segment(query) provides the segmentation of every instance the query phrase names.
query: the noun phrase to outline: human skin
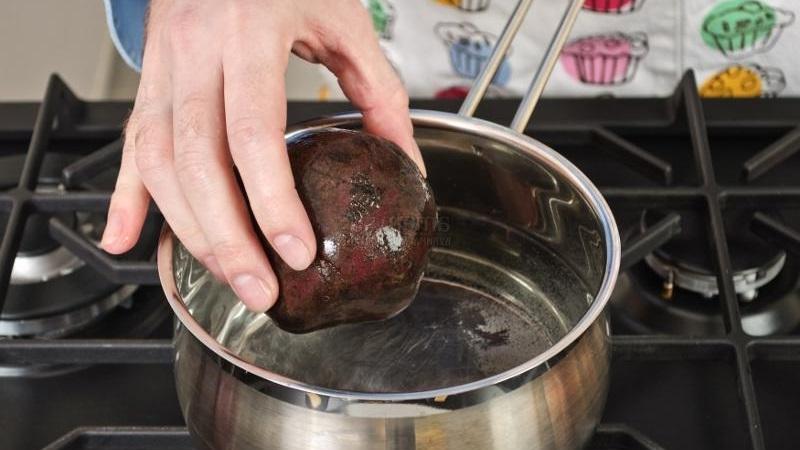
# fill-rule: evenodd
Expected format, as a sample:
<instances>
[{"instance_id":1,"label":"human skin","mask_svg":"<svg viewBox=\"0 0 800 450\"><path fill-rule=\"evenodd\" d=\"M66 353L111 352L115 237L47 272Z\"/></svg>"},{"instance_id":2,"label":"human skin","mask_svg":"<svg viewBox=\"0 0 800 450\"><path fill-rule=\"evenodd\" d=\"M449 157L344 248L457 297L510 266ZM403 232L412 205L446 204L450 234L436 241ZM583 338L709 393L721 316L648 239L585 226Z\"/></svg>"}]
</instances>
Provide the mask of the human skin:
<instances>
[{"instance_id":1,"label":"human skin","mask_svg":"<svg viewBox=\"0 0 800 450\"><path fill-rule=\"evenodd\" d=\"M312 226L296 191L284 139L286 123L285 72L290 51L308 61L323 64L336 75L345 94L363 114L365 130L395 142L425 173L420 153L414 141L405 88L381 52L369 15L358 0L151 0L141 77L134 107L126 127L122 160L101 245L108 253L119 254L130 250L138 239L150 200L155 202L181 243L219 279L229 283L243 303L252 311L267 311L278 296L278 282L249 218L248 207L236 181L234 167L238 171L258 227L280 258L295 271L307 268L317 252Z\"/></svg>"}]
</instances>

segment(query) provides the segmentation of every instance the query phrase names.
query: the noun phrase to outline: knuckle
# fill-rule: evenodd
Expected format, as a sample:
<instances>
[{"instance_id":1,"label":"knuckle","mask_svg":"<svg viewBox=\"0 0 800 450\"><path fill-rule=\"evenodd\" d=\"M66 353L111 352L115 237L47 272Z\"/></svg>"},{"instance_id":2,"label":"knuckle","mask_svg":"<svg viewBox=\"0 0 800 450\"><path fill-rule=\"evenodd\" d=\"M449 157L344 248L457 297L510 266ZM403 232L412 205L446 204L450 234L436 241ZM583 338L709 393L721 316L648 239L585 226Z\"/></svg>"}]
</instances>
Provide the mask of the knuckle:
<instances>
[{"instance_id":1,"label":"knuckle","mask_svg":"<svg viewBox=\"0 0 800 450\"><path fill-rule=\"evenodd\" d=\"M247 246L242 243L231 241L221 241L214 244L212 249L214 254L223 266L237 266L247 259L243 257L249 253Z\"/></svg>"},{"instance_id":2,"label":"knuckle","mask_svg":"<svg viewBox=\"0 0 800 450\"><path fill-rule=\"evenodd\" d=\"M287 218L302 214L305 210L295 189L292 177L281 177L283 180L272 180L268 188L262 184L255 186L255 192L252 193L250 206L258 220L258 227L257 231L266 236L274 236L291 224ZM274 214L276 210L286 214L279 217ZM300 222L293 225L301 226Z\"/></svg>"},{"instance_id":3,"label":"knuckle","mask_svg":"<svg viewBox=\"0 0 800 450\"><path fill-rule=\"evenodd\" d=\"M123 139L123 155L131 151L135 142L135 137L137 128L138 130L137 122L137 118L135 114L131 114L127 120L124 126L122 135Z\"/></svg>"},{"instance_id":4,"label":"knuckle","mask_svg":"<svg viewBox=\"0 0 800 450\"><path fill-rule=\"evenodd\" d=\"M166 164L168 160L164 144L160 141L158 133L155 127L146 121L139 124L134 136L135 148L134 155L137 169L143 174L148 174L160 171Z\"/></svg>"},{"instance_id":5,"label":"knuckle","mask_svg":"<svg viewBox=\"0 0 800 450\"><path fill-rule=\"evenodd\" d=\"M135 156L136 166L139 173L148 178L153 174L159 173L165 165L165 160L159 152L151 149L137 149Z\"/></svg>"},{"instance_id":6,"label":"knuckle","mask_svg":"<svg viewBox=\"0 0 800 450\"><path fill-rule=\"evenodd\" d=\"M324 42L326 52L326 56L331 57L337 57L349 54L348 53L348 48L343 37L338 34L332 34L324 38ZM323 38L321 35L320 38Z\"/></svg>"},{"instance_id":7,"label":"knuckle","mask_svg":"<svg viewBox=\"0 0 800 450\"><path fill-rule=\"evenodd\" d=\"M409 108L409 97L405 89L400 81L395 81L390 84L392 84L391 91L392 93L389 97L389 102L392 107L397 108Z\"/></svg>"},{"instance_id":8,"label":"knuckle","mask_svg":"<svg viewBox=\"0 0 800 450\"><path fill-rule=\"evenodd\" d=\"M308 37L305 41L309 44L324 64L334 70L343 65L343 58L349 57L350 48L347 44L347 38L343 32L335 29L327 23L323 21L310 21L308 27Z\"/></svg>"},{"instance_id":9,"label":"knuckle","mask_svg":"<svg viewBox=\"0 0 800 450\"><path fill-rule=\"evenodd\" d=\"M131 190L127 183L117 183L113 192L110 199L109 206L109 211L116 210L125 210L130 208L129 195Z\"/></svg>"},{"instance_id":10,"label":"knuckle","mask_svg":"<svg viewBox=\"0 0 800 450\"><path fill-rule=\"evenodd\" d=\"M314 18L308 18L306 24L305 31L308 37L314 38L314 42L324 43L322 42L330 42L338 36L336 33L332 33L330 28L325 21Z\"/></svg>"},{"instance_id":11,"label":"knuckle","mask_svg":"<svg viewBox=\"0 0 800 450\"><path fill-rule=\"evenodd\" d=\"M135 101L136 108L141 109L149 109L150 105L159 98L160 90L151 82L141 82L138 88Z\"/></svg>"},{"instance_id":12,"label":"knuckle","mask_svg":"<svg viewBox=\"0 0 800 450\"><path fill-rule=\"evenodd\" d=\"M353 6L351 6L351 10L356 12L354 16L355 21L354 25L359 34L363 36L371 36L375 34L372 18L368 9L360 6L359 1L353 1Z\"/></svg>"},{"instance_id":13,"label":"knuckle","mask_svg":"<svg viewBox=\"0 0 800 450\"><path fill-rule=\"evenodd\" d=\"M176 158L175 165L176 174L180 182L186 185L191 185L197 187L208 186L212 180L210 164L206 159L201 151L194 149L186 149L181 152L180 158Z\"/></svg>"},{"instance_id":14,"label":"knuckle","mask_svg":"<svg viewBox=\"0 0 800 450\"><path fill-rule=\"evenodd\" d=\"M253 152L259 152L264 150L268 142L281 141L285 133L286 126L283 124L272 126L267 126L261 118L250 116L235 119L229 123L227 128L228 138L232 153L239 155L243 155Z\"/></svg>"},{"instance_id":15,"label":"knuckle","mask_svg":"<svg viewBox=\"0 0 800 450\"><path fill-rule=\"evenodd\" d=\"M190 96L183 100L178 107L175 117L175 126L174 131L178 140L193 141L205 137L210 137L210 133L215 127L207 124L206 115L210 107L209 100L201 96Z\"/></svg>"},{"instance_id":16,"label":"knuckle","mask_svg":"<svg viewBox=\"0 0 800 450\"><path fill-rule=\"evenodd\" d=\"M202 262L207 261L209 257L213 255L213 252L205 246L204 240L204 236L199 236L200 240L193 240L194 238L188 235L181 235L178 231L173 229L173 231L182 244L196 260Z\"/></svg>"},{"instance_id":17,"label":"knuckle","mask_svg":"<svg viewBox=\"0 0 800 450\"><path fill-rule=\"evenodd\" d=\"M196 9L190 6L185 6L178 9L171 14L168 28L167 37L172 48L176 50L185 49L192 43L199 25L200 18Z\"/></svg>"},{"instance_id":18,"label":"knuckle","mask_svg":"<svg viewBox=\"0 0 800 450\"><path fill-rule=\"evenodd\" d=\"M293 43L291 50L298 57L311 63L320 63L321 61L317 55L322 52L319 51L320 46L311 39L305 38L307 39L299 40Z\"/></svg>"},{"instance_id":19,"label":"knuckle","mask_svg":"<svg viewBox=\"0 0 800 450\"><path fill-rule=\"evenodd\" d=\"M193 256L202 262L212 255L212 251L206 243L205 236L197 225L181 230L174 229L175 233L183 244L184 244Z\"/></svg>"},{"instance_id":20,"label":"knuckle","mask_svg":"<svg viewBox=\"0 0 800 450\"><path fill-rule=\"evenodd\" d=\"M294 187L291 181L273 180L270 187L263 187L256 192L259 204L252 206L256 209L260 209L262 213L268 213L275 210L286 210L288 205L293 205L294 195ZM264 231L269 232L270 224L274 221L270 220L266 225Z\"/></svg>"},{"instance_id":21,"label":"knuckle","mask_svg":"<svg viewBox=\"0 0 800 450\"><path fill-rule=\"evenodd\" d=\"M259 120L253 117L242 117L235 120L228 124L228 139L233 151L235 149L245 147L249 147L263 139L264 132L263 127Z\"/></svg>"},{"instance_id":22,"label":"knuckle","mask_svg":"<svg viewBox=\"0 0 800 450\"><path fill-rule=\"evenodd\" d=\"M409 106L409 97L401 83L392 81L383 86L390 86L387 90L380 89L377 84L364 88L363 95L366 100L363 108L364 112L368 112L380 109L398 111L407 110ZM387 96L386 92L389 92Z\"/></svg>"},{"instance_id":23,"label":"knuckle","mask_svg":"<svg viewBox=\"0 0 800 450\"><path fill-rule=\"evenodd\" d=\"M127 198L138 195L142 190L142 182L135 168L133 167L121 166L112 195L112 204L115 196L119 194Z\"/></svg>"},{"instance_id":24,"label":"knuckle","mask_svg":"<svg viewBox=\"0 0 800 450\"><path fill-rule=\"evenodd\" d=\"M247 25L252 22L253 17L257 15L258 11L253 2L245 1L228 2L227 14L231 24L239 29L242 27Z\"/></svg>"}]
</instances>

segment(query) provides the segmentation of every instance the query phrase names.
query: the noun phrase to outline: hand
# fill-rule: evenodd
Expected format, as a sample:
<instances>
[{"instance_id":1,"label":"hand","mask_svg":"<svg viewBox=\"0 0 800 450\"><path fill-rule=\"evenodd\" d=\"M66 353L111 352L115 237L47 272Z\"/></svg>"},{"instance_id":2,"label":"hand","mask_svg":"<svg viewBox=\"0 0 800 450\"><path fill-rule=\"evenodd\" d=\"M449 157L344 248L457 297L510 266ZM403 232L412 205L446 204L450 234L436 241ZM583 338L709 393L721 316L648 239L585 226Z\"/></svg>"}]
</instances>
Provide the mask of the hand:
<instances>
[{"instance_id":1,"label":"hand","mask_svg":"<svg viewBox=\"0 0 800 450\"><path fill-rule=\"evenodd\" d=\"M233 165L238 169L256 221L272 247L289 266L300 271L311 263L317 251L312 227L296 192L284 142L286 115L285 74L290 50L305 60L324 64L336 75L345 94L363 113L366 130L399 144L422 169L423 162L413 138L406 91L380 49L367 12L357 0L151 0L141 80L134 107L126 129L122 163L109 209L108 222L101 244L106 251L117 254L128 251L138 239L151 196L184 246L219 278L228 282L249 309L264 312L276 301L278 283L249 218L246 205L235 179Z\"/></svg>"}]
</instances>

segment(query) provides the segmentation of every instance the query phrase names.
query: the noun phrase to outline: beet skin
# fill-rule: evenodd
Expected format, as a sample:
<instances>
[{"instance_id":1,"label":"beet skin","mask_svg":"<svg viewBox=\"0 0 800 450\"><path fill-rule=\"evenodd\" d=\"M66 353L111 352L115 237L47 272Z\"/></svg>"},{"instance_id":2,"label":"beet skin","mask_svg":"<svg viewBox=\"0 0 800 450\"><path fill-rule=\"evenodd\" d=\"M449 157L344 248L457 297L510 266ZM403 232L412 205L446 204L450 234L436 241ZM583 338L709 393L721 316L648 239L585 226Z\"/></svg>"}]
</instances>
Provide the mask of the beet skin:
<instances>
[{"instance_id":1,"label":"beet skin","mask_svg":"<svg viewBox=\"0 0 800 450\"><path fill-rule=\"evenodd\" d=\"M280 285L279 299L267 313L280 328L293 332L301 333L344 323L387 319L404 310L413 300L421 280L436 227L436 207L430 187L414 163L394 143L366 133L335 129L328 129L304 134L286 143L297 189L311 221L317 240L317 255L310 267L302 271L294 271L266 246Z\"/></svg>"}]
</instances>

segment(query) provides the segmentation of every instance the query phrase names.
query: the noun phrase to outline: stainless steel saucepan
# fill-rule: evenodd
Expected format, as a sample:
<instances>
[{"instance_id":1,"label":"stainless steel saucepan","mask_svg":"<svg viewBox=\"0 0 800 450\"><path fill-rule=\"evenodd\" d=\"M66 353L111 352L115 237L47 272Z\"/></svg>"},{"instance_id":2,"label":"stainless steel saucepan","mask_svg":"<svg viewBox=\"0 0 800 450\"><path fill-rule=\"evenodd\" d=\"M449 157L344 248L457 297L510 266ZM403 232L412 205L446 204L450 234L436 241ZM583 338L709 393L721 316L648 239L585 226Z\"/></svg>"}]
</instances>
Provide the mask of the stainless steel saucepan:
<instances>
[{"instance_id":1,"label":"stainless steel saucepan","mask_svg":"<svg viewBox=\"0 0 800 450\"><path fill-rule=\"evenodd\" d=\"M170 304L177 317L175 365L178 395L189 430L200 449L576 449L587 442L600 418L608 388L609 334L604 309L616 279L620 258L620 242L612 213L595 187L572 164L546 146L522 133L583 1L572 0L510 129L470 117L493 77L532 0L520 2L487 65L475 83L459 115L430 111L412 111L412 119L440 211L436 240L417 299L405 312L388 321L340 326L303 335L292 335L277 328L266 315L247 312L227 286L219 284L165 228L158 252L159 273ZM289 139L321 127L360 127L359 115L344 115L306 123L286 134Z\"/></svg>"}]
</instances>

